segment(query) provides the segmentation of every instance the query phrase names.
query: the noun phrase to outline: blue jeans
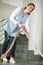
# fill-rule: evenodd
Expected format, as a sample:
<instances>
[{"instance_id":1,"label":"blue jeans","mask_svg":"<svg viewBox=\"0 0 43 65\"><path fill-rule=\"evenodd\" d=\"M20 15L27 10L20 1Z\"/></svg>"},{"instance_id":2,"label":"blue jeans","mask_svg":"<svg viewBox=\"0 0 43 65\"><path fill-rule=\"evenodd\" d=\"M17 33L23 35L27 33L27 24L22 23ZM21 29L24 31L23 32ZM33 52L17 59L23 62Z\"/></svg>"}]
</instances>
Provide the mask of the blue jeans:
<instances>
[{"instance_id":1,"label":"blue jeans","mask_svg":"<svg viewBox=\"0 0 43 65\"><path fill-rule=\"evenodd\" d=\"M9 36L7 32L5 30L5 40L2 46L2 53L3 55L6 51L9 43L10 41L10 45L11 44L14 38L14 37ZM11 50L11 56L14 57L15 55L16 45L16 41L15 41L13 46Z\"/></svg>"}]
</instances>

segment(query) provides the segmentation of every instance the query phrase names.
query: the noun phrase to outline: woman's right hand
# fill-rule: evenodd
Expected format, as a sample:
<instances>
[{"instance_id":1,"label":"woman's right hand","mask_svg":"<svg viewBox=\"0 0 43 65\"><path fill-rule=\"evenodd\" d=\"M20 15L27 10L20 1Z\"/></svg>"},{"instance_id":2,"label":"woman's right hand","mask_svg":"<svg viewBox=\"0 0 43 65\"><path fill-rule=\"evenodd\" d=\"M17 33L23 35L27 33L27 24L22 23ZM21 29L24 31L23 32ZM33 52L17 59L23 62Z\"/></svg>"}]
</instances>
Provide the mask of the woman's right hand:
<instances>
[{"instance_id":1,"label":"woman's right hand","mask_svg":"<svg viewBox=\"0 0 43 65\"><path fill-rule=\"evenodd\" d=\"M18 22L17 24L21 29L22 25L22 24Z\"/></svg>"},{"instance_id":2,"label":"woman's right hand","mask_svg":"<svg viewBox=\"0 0 43 65\"><path fill-rule=\"evenodd\" d=\"M25 32L26 32L25 26L24 26L20 23L18 21L17 25Z\"/></svg>"}]
</instances>

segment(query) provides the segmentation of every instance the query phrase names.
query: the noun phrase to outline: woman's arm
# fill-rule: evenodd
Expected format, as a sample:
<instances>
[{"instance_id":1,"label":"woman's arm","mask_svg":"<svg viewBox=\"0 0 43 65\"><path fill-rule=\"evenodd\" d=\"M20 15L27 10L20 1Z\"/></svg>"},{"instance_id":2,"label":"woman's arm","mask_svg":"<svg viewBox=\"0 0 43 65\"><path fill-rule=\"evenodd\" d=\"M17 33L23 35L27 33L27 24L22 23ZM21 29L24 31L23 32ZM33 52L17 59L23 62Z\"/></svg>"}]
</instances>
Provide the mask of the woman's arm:
<instances>
[{"instance_id":1,"label":"woman's arm","mask_svg":"<svg viewBox=\"0 0 43 65\"><path fill-rule=\"evenodd\" d=\"M15 24L19 23L17 22L19 21L16 21L14 17L20 12L21 8L22 7L19 7L15 9L11 15L9 19L9 21L10 19L12 23L13 22Z\"/></svg>"},{"instance_id":2,"label":"woman's arm","mask_svg":"<svg viewBox=\"0 0 43 65\"><path fill-rule=\"evenodd\" d=\"M17 22L19 23L17 24L22 30L25 34L28 39L31 38L30 35L29 31L28 33L27 31L25 27L25 25L24 27L21 23Z\"/></svg>"}]
</instances>

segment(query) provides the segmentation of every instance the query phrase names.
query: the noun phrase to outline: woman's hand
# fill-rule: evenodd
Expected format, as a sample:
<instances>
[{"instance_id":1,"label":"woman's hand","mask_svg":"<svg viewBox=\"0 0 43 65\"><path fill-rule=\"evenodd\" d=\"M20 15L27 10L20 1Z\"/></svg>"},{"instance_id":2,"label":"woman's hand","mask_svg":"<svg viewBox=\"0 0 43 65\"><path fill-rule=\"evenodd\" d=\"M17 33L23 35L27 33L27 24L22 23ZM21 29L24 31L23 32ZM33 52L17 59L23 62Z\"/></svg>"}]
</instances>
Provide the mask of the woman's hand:
<instances>
[{"instance_id":1,"label":"woman's hand","mask_svg":"<svg viewBox=\"0 0 43 65\"><path fill-rule=\"evenodd\" d=\"M18 22L17 24L21 29L22 24Z\"/></svg>"},{"instance_id":2,"label":"woman's hand","mask_svg":"<svg viewBox=\"0 0 43 65\"><path fill-rule=\"evenodd\" d=\"M27 32L25 28L25 26L24 26L20 23L18 21L18 25L23 31L24 33L25 31L25 34L28 39L31 38L30 33Z\"/></svg>"},{"instance_id":3,"label":"woman's hand","mask_svg":"<svg viewBox=\"0 0 43 65\"><path fill-rule=\"evenodd\" d=\"M17 25L25 32L26 32L25 26L24 26L20 23L18 21Z\"/></svg>"}]
</instances>

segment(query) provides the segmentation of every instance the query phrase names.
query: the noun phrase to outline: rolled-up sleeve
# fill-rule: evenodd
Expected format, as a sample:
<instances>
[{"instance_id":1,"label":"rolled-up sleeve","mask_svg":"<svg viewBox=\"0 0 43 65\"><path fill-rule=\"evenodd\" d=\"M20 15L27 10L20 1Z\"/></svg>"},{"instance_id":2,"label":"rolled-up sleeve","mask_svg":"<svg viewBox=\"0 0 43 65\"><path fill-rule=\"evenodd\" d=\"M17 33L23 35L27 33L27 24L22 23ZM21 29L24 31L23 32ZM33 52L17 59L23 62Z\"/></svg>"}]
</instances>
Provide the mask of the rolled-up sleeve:
<instances>
[{"instance_id":1,"label":"rolled-up sleeve","mask_svg":"<svg viewBox=\"0 0 43 65\"><path fill-rule=\"evenodd\" d=\"M11 23L12 21L15 25L16 24L19 22L15 20L15 16L20 12L21 8L22 7L19 7L15 9L9 18L10 21L11 19Z\"/></svg>"}]
</instances>

